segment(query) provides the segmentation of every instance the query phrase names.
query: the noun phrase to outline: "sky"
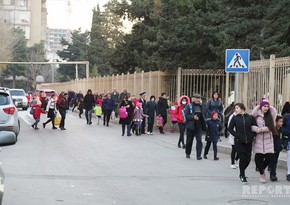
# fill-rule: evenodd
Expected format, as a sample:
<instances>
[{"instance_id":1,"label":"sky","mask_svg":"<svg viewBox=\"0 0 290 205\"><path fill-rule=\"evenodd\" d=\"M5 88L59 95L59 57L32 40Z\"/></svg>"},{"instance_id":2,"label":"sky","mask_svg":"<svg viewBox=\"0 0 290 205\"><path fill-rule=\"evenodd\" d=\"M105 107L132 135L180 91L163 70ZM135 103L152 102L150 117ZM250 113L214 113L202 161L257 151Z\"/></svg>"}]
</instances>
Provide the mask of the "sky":
<instances>
[{"instance_id":1,"label":"sky","mask_svg":"<svg viewBox=\"0 0 290 205\"><path fill-rule=\"evenodd\" d=\"M48 27L51 28L75 29L81 28L83 32L84 30L90 30L91 26L92 17L93 11L92 13L93 8L98 5L102 6L110 0L47 0L46 3L48 13L47 18ZM67 6L70 1L71 7Z\"/></svg>"}]
</instances>

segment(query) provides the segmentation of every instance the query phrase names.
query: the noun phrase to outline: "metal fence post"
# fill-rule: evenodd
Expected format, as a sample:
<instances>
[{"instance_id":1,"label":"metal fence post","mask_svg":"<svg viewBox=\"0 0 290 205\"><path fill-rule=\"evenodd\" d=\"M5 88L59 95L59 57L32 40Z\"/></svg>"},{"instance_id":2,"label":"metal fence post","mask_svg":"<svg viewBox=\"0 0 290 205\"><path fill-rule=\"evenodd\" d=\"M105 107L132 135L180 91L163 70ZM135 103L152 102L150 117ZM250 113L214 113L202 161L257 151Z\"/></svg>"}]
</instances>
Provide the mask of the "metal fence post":
<instances>
[{"instance_id":1,"label":"metal fence post","mask_svg":"<svg viewBox=\"0 0 290 205\"><path fill-rule=\"evenodd\" d=\"M181 71L182 73L181 67L178 67L177 74L177 78L176 87L177 85L176 92L177 90L176 96L177 101L180 97L181 95Z\"/></svg>"},{"instance_id":2,"label":"metal fence post","mask_svg":"<svg viewBox=\"0 0 290 205\"><path fill-rule=\"evenodd\" d=\"M274 98L275 82L275 55L273 54L271 55L270 56L270 64L269 81L269 99L270 105L274 105Z\"/></svg>"}]
</instances>

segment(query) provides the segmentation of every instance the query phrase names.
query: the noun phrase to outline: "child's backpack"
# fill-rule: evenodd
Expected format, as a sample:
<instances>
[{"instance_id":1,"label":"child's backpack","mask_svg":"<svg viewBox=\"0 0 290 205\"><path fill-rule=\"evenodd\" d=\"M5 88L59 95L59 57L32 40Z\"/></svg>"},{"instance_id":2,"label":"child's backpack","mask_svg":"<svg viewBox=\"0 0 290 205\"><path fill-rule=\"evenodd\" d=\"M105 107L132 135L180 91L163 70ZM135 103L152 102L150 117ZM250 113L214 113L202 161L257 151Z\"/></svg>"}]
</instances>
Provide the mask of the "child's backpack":
<instances>
[{"instance_id":1,"label":"child's backpack","mask_svg":"<svg viewBox=\"0 0 290 205\"><path fill-rule=\"evenodd\" d=\"M128 116L128 114L125 106L121 106L119 110L119 117L122 118L127 118Z\"/></svg>"},{"instance_id":2,"label":"child's backpack","mask_svg":"<svg viewBox=\"0 0 290 205\"><path fill-rule=\"evenodd\" d=\"M35 109L36 108L31 108L30 110L30 114L33 115L34 115Z\"/></svg>"}]
</instances>

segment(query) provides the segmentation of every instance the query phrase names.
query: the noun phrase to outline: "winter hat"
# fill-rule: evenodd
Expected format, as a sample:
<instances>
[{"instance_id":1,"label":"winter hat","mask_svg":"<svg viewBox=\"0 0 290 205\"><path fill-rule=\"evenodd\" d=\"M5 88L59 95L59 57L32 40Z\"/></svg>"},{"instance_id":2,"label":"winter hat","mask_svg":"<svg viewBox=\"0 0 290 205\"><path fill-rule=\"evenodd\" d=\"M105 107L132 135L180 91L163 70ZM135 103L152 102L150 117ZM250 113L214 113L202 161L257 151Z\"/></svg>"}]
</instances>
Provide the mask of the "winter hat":
<instances>
[{"instance_id":1,"label":"winter hat","mask_svg":"<svg viewBox=\"0 0 290 205\"><path fill-rule=\"evenodd\" d=\"M136 104L137 107L141 107L142 105L142 103L138 102Z\"/></svg>"},{"instance_id":2,"label":"winter hat","mask_svg":"<svg viewBox=\"0 0 290 205\"><path fill-rule=\"evenodd\" d=\"M178 105L178 103L176 102L174 102L174 105Z\"/></svg>"},{"instance_id":3,"label":"winter hat","mask_svg":"<svg viewBox=\"0 0 290 205\"><path fill-rule=\"evenodd\" d=\"M260 110L263 106L268 105L269 106L270 105L268 100L267 100L264 98L262 98L259 105L260 106Z\"/></svg>"},{"instance_id":4,"label":"winter hat","mask_svg":"<svg viewBox=\"0 0 290 205\"><path fill-rule=\"evenodd\" d=\"M212 119L215 114L219 115L218 114L218 112L215 111L211 113L211 114Z\"/></svg>"}]
</instances>

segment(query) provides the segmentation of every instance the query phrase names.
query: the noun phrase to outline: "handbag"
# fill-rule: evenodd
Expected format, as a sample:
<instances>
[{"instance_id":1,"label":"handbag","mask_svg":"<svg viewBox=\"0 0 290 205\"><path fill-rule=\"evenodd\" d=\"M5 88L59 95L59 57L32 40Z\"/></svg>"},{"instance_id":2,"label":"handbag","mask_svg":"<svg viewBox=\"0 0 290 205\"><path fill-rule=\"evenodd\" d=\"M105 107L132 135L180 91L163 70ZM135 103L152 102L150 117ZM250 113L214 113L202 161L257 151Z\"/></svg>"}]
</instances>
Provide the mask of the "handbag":
<instances>
[{"instance_id":1,"label":"handbag","mask_svg":"<svg viewBox=\"0 0 290 205\"><path fill-rule=\"evenodd\" d=\"M156 116L156 126L159 127L163 127L164 125L164 121L162 117L163 116Z\"/></svg>"},{"instance_id":2,"label":"handbag","mask_svg":"<svg viewBox=\"0 0 290 205\"><path fill-rule=\"evenodd\" d=\"M61 117L60 116L56 116L54 119L54 125L60 125L61 119Z\"/></svg>"}]
</instances>

